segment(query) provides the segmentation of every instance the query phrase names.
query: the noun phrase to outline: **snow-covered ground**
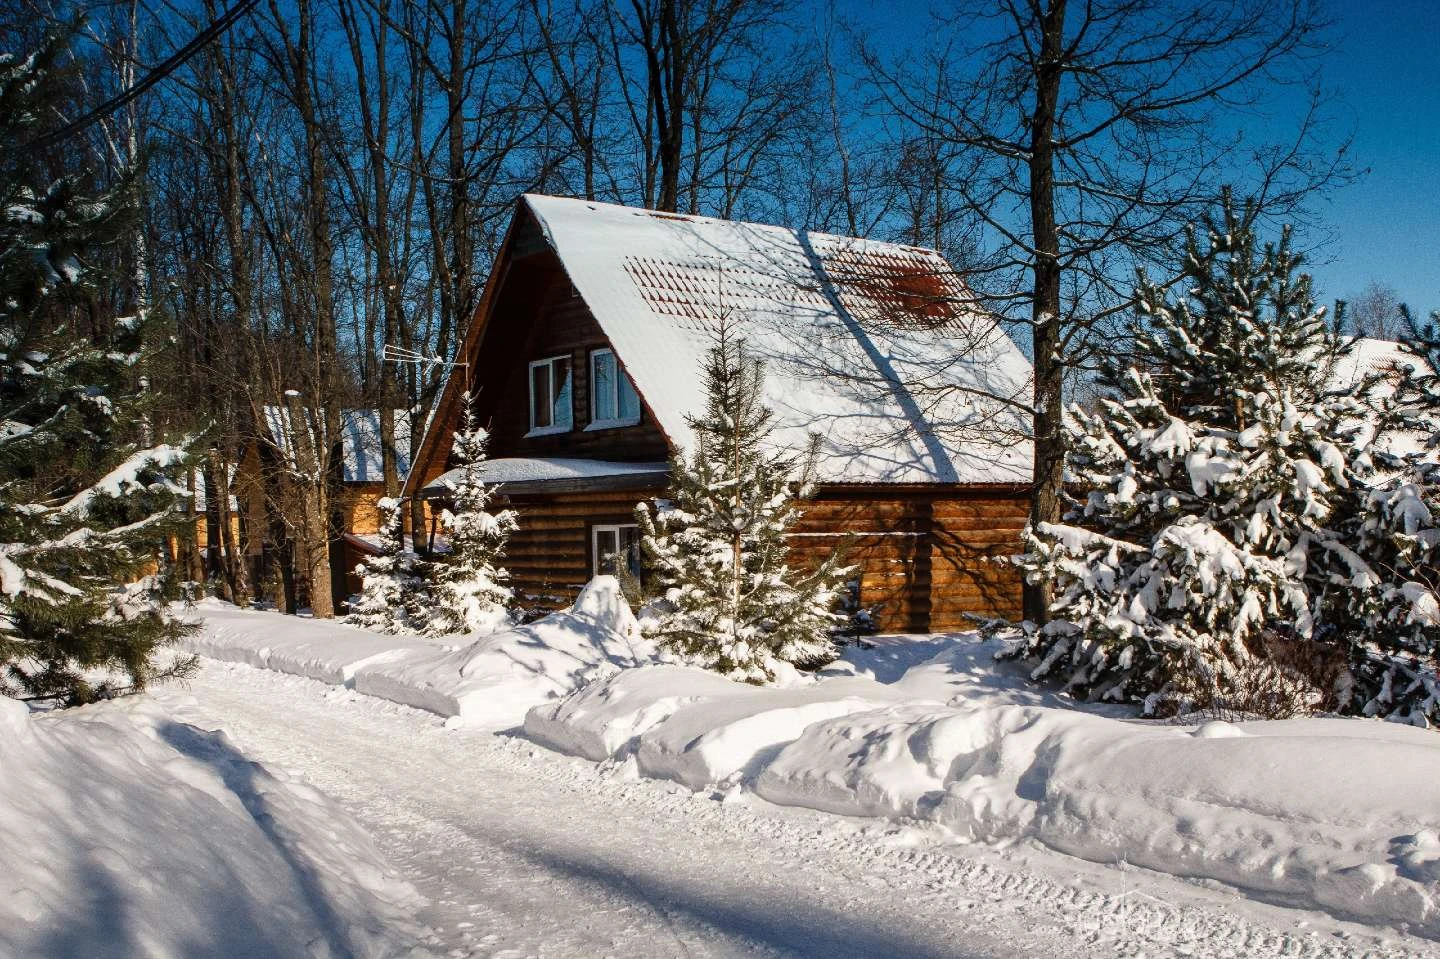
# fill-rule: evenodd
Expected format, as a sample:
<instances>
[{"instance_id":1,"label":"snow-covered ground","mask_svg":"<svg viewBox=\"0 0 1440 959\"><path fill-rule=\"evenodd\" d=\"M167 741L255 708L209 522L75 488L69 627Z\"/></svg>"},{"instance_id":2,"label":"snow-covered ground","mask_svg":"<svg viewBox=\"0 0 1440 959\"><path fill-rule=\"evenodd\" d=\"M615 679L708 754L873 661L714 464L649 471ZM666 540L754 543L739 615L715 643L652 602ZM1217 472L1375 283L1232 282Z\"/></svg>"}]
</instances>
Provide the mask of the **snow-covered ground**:
<instances>
[{"instance_id":1,"label":"snow-covered ground","mask_svg":"<svg viewBox=\"0 0 1440 959\"><path fill-rule=\"evenodd\" d=\"M1127 864L1096 865L1027 844L959 845L934 825L845 817L773 805L745 791L693 791L674 783L638 778L631 764L599 764L554 753L520 737L452 725L433 715L311 680L235 665L208 663L187 689L166 688L155 697L192 723L223 726L239 749L273 769L286 769L334 798L372 834L384 853L431 902L415 915L427 928L421 943L439 957L657 957L1028 957L1166 956L1241 957L1440 957L1436 944L1388 930L1342 922L1320 912L1264 904L1207 883L1184 882Z\"/></svg>"},{"instance_id":2,"label":"snow-covered ground","mask_svg":"<svg viewBox=\"0 0 1440 959\"><path fill-rule=\"evenodd\" d=\"M372 654L339 689L233 667L210 666L197 687L201 707L260 751L335 792L441 902L435 941L449 949L484 946L479 929L512 941L516 909L541 928L512 954L599 955L565 914L601 886L628 911L651 910L637 930L685 917L683 940L694 954L732 954L743 944L767 954L912 955L1032 954L1351 954L1436 950L1403 930L1435 937L1440 868L1440 744L1430 732L1353 720L1169 727L1066 707L991 659L991 646L952 638L894 638L850 655L818 681L760 690L672 664L619 669L654 658L623 618L592 594L592 607L477 643ZM829 950L797 947L818 929L786 930L770 910L798 895L772 868L824 903L846 902L907 946L883 951L853 928ZM207 620L252 662L259 639L238 640L236 634L346 629L249 612L206 610ZM548 908L543 889L505 905L476 900L475 876L510 889L522 861L558 893ZM586 912L584 935L622 955L680 954L675 945L646 951ZM397 685L372 690L447 716L470 715L460 726L357 694L369 670ZM453 868L431 861L458 834L476 841L487 862ZM910 924L892 887L947 912L926 890L952 893L947 919L923 915ZM585 760L563 759L509 732L529 705L525 735ZM402 825L436 816L437 849ZM735 838L737 862L715 844L710 829ZM1337 916L1390 924L1392 931L1362 931ZM354 653L326 652L342 677ZM976 927L999 939L981 946Z\"/></svg>"},{"instance_id":3,"label":"snow-covered ground","mask_svg":"<svg viewBox=\"0 0 1440 959\"><path fill-rule=\"evenodd\" d=\"M1048 701L1006 664L994 662L995 644L957 637L912 645L918 662L886 684L861 664L842 664L836 675L782 689L741 686L690 666L651 666L623 671L528 713L524 731L533 740L594 761L631 763L639 775L669 779L693 789L744 790L777 804L847 815L933 823L956 841L994 844L1026 840L1097 862L1123 861L1179 876L1224 882L1262 896L1440 935L1440 736L1414 727L1354 719L1167 725L1095 713Z\"/></svg>"},{"instance_id":4,"label":"snow-covered ground","mask_svg":"<svg viewBox=\"0 0 1440 959\"><path fill-rule=\"evenodd\" d=\"M411 886L392 872L368 835L334 802L311 787L251 761L227 736L182 722L156 700L130 700L41 716L15 700L0 700L0 957L295 957L299 959L394 956L408 950L421 931L412 918L423 901Z\"/></svg>"}]
</instances>

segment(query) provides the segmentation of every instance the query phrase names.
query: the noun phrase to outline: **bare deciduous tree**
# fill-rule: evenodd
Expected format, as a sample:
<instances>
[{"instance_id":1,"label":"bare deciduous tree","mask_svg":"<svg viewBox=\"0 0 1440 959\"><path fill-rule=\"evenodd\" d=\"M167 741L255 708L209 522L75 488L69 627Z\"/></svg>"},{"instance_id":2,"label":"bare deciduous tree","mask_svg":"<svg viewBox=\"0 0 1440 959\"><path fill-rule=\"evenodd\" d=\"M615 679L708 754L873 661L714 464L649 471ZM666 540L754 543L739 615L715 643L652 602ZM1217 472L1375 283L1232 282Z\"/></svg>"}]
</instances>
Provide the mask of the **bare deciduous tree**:
<instances>
[{"instance_id":1,"label":"bare deciduous tree","mask_svg":"<svg viewBox=\"0 0 1440 959\"><path fill-rule=\"evenodd\" d=\"M1312 91L1312 107L1289 137L1265 143L1246 136L1245 121L1277 89L1303 88L1313 80L1325 25L1312 0L1246 0L1201 5L1182 0L1005 0L995 6L959 3L935 27L936 42L923 57L900 59L870 48L862 54L886 103L912 128L953 148L960 164L947 184L954 203L981 227L987 258L967 263L967 278L989 305L1029 333L1035 369L1031 415L1035 448L1034 522L1059 520L1066 443L1063 422L1067 376L1082 368L1129 314L1134 271L1172 250L1182 231L1228 182L1271 214L1294 215L1315 186L1344 175L1344 149L1316 149L1322 129L1320 93ZM1043 619L1047 598L1035 591L1027 599L1027 616Z\"/></svg>"}]
</instances>

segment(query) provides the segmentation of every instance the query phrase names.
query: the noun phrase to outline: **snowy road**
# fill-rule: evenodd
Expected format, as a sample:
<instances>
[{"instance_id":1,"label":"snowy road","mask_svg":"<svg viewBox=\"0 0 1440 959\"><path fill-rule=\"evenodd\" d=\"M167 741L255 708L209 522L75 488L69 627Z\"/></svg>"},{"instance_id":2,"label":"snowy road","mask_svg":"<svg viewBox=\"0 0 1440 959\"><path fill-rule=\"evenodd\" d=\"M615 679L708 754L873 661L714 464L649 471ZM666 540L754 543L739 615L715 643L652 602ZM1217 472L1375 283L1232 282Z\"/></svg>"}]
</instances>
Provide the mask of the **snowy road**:
<instances>
[{"instance_id":1,"label":"snowy road","mask_svg":"<svg viewBox=\"0 0 1440 959\"><path fill-rule=\"evenodd\" d=\"M422 919L433 931L432 950L455 957L645 957L796 956L851 957L1091 956L1440 956L1434 945L1122 867L1099 867L1036 850L953 847L936 852L932 838L907 829L699 794L548 752L521 739L446 728L434 716L304 679L209 661L187 690L162 690L189 722L224 727L250 757L303 777L336 798L370 831L391 859L435 905Z\"/></svg>"}]
</instances>

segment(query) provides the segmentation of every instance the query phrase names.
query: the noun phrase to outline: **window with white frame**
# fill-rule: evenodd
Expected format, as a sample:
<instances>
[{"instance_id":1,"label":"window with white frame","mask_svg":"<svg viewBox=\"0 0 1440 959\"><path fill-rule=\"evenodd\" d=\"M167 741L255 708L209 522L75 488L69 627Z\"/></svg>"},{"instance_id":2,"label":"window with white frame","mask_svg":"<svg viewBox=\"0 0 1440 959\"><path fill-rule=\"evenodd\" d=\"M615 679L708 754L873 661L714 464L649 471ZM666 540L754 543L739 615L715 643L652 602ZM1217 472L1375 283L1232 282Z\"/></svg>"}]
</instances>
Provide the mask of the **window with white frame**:
<instances>
[{"instance_id":1,"label":"window with white frame","mask_svg":"<svg viewBox=\"0 0 1440 959\"><path fill-rule=\"evenodd\" d=\"M640 421L640 406L638 396L627 374L622 370L612 349L599 349L591 352L589 361L591 392L589 429L594 429L633 425Z\"/></svg>"},{"instance_id":2,"label":"window with white frame","mask_svg":"<svg viewBox=\"0 0 1440 959\"><path fill-rule=\"evenodd\" d=\"M569 356L557 356L531 362L529 366L530 426L529 435L564 432L572 429L571 378L571 361Z\"/></svg>"},{"instance_id":3,"label":"window with white frame","mask_svg":"<svg viewBox=\"0 0 1440 959\"><path fill-rule=\"evenodd\" d=\"M640 537L638 526L634 524L597 524L592 527L592 567L595 574L628 575L638 580L641 575L641 560Z\"/></svg>"}]
</instances>

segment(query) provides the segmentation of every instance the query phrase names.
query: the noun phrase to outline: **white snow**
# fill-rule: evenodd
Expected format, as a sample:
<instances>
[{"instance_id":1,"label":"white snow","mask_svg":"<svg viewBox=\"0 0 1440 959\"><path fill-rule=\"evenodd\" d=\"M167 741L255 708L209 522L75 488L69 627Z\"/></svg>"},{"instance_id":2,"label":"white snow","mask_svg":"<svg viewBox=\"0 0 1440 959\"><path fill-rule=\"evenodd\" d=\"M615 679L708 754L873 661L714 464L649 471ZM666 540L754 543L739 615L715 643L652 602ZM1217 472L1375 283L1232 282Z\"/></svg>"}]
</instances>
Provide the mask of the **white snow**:
<instances>
[{"instance_id":1,"label":"white snow","mask_svg":"<svg viewBox=\"0 0 1440 959\"><path fill-rule=\"evenodd\" d=\"M432 715L312 681L236 665L207 663L189 685L199 711L270 768L286 768L333 796L369 830L384 852L431 902L415 915L429 930L423 944L437 955L489 957L720 957L870 959L881 956L924 959L1148 957L1189 956L1210 959L1415 959L1440 955L1440 945L1392 929L1363 926L1297 907L1267 904L1215 885L1182 881L1125 863L1093 864L1028 843L956 845L935 824L840 816L766 803L743 788L696 792L665 781L639 778L633 761L598 764L558 754L515 736L447 727ZM844 671L890 679L936 653L936 642L887 641L841 665ZM1004 699L1019 673L957 659L956 689L981 698ZM153 694L162 701L186 696L182 690L164 687ZM937 667L926 681L938 685L945 673ZM1427 848L1423 837L1402 855ZM1044 700L1034 689L1016 694Z\"/></svg>"},{"instance_id":2,"label":"white snow","mask_svg":"<svg viewBox=\"0 0 1440 959\"><path fill-rule=\"evenodd\" d=\"M384 635L337 623L239 609L212 599L199 604L204 629L181 641L188 651L211 658L303 676L425 710L482 728L501 729L520 726L529 707L567 694L594 679L624 667L657 660L654 645L644 641L614 577L601 576L586 585L569 611L557 612L538 621L474 639L456 635L433 640L411 635Z\"/></svg>"},{"instance_id":3,"label":"white snow","mask_svg":"<svg viewBox=\"0 0 1440 959\"><path fill-rule=\"evenodd\" d=\"M479 480L487 485L506 483L546 481L665 473L668 469L668 463L625 463L565 457L510 457L485 460L479 470ZM459 479L460 467L444 473L425 486L425 492L448 492L450 485Z\"/></svg>"},{"instance_id":4,"label":"white snow","mask_svg":"<svg viewBox=\"0 0 1440 959\"><path fill-rule=\"evenodd\" d=\"M154 701L116 702L32 718L22 703L0 698L0 955L62 957L174 956L259 959L394 956L408 953L423 932L411 918L422 901L411 885L396 875L372 841L335 803L312 788L252 761L225 735L182 722Z\"/></svg>"},{"instance_id":5,"label":"white snow","mask_svg":"<svg viewBox=\"0 0 1440 959\"><path fill-rule=\"evenodd\" d=\"M410 648L433 648L433 644L417 636L400 637L369 632L339 622L297 617L282 618L271 612L241 609L213 598L196 604L203 619L203 629L183 639L180 645L190 652L213 659L239 663L310 678L336 685L350 684L358 667L378 657L392 657Z\"/></svg>"},{"instance_id":6,"label":"white snow","mask_svg":"<svg viewBox=\"0 0 1440 959\"><path fill-rule=\"evenodd\" d=\"M777 415L776 445L803 450L812 432L822 437L817 480L852 482L1027 482L1031 456L1021 415L1005 401L1027 392L1031 373L1029 362L993 320L971 305L971 295L952 268L934 251L754 224L669 214L564 198L528 195L523 200L538 219L576 289L584 299L667 437L685 449L694 443L686 418L704 409L702 361L714 323L727 317L767 366L767 399Z\"/></svg>"},{"instance_id":7,"label":"white snow","mask_svg":"<svg viewBox=\"0 0 1440 959\"><path fill-rule=\"evenodd\" d=\"M792 675L780 686L753 687L658 658L639 632L612 578L594 582L569 611L461 646L424 646L346 628L206 606L210 648L239 660L314 676L347 677L354 690L439 713L483 733L522 727L527 738L627 775L675 782L698 795L767 803L920 830L924 848L963 842L978 850L1025 848L1222 884L1255 897L1440 938L1440 740L1431 732L1368 720L1324 719L1183 725L1131 719L1120 706L1077 709L1026 681L1021 665L993 661L1000 644L968 637L880 638L815 676ZM270 623L269 653L255 653ZM298 637L293 644L276 642L275 632Z\"/></svg>"},{"instance_id":8,"label":"white snow","mask_svg":"<svg viewBox=\"0 0 1440 959\"><path fill-rule=\"evenodd\" d=\"M639 774L673 780L695 790L741 785L770 802L845 815L911 819L932 823L960 841L1006 844L1026 839L1097 863L1123 861L1174 875L1215 880L1268 896L1440 935L1440 848L1430 841L1440 820L1440 740L1433 733L1391 724L1349 719L1313 719L1190 727L1129 720L1050 704L1005 683L977 684L977 671L1006 672L985 659L996 647L962 639L888 684L865 677L834 676L795 689L728 686L706 671L664 665L628 670L529 712L524 729L533 740L594 760L631 760Z\"/></svg>"}]
</instances>

